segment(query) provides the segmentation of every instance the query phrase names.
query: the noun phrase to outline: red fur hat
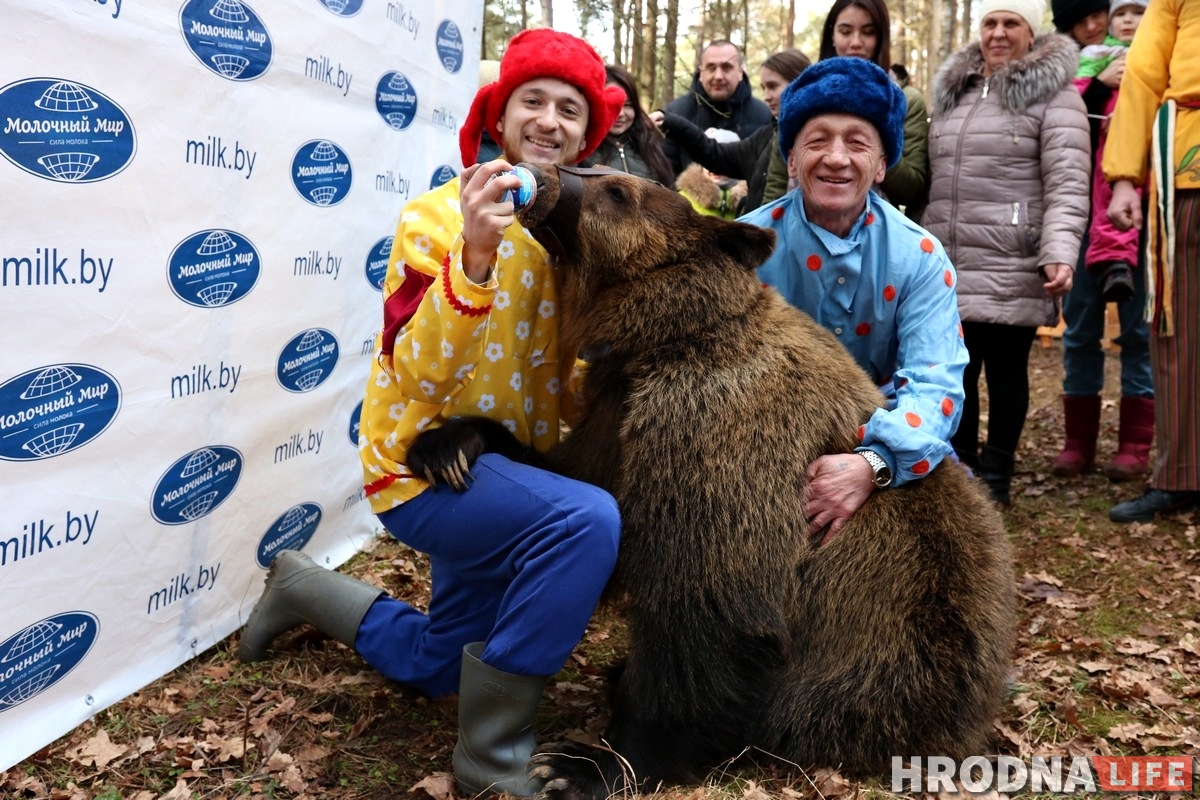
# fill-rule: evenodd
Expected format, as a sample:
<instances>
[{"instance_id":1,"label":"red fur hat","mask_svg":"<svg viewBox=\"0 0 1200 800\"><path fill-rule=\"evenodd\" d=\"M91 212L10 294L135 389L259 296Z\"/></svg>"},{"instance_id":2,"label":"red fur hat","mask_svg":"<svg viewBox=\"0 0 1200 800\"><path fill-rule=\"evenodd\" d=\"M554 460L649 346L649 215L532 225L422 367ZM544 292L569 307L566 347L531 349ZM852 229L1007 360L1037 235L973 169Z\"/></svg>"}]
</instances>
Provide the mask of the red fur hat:
<instances>
[{"instance_id":1,"label":"red fur hat","mask_svg":"<svg viewBox=\"0 0 1200 800\"><path fill-rule=\"evenodd\" d=\"M498 80L479 88L459 133L461 158L464 167L475 164L484 126L496 143L502 143L502 137L497 126L510 96L520 85L538 78L554 78L570 83L581 91L588 103L588 123L578 160L583 160L597 148L609 131L625 101L625 92L618 87L606 85L605 63L588 43L572 35L544 27L522 31L513 37L501 59Z\"/></svg>"}]
</instances>

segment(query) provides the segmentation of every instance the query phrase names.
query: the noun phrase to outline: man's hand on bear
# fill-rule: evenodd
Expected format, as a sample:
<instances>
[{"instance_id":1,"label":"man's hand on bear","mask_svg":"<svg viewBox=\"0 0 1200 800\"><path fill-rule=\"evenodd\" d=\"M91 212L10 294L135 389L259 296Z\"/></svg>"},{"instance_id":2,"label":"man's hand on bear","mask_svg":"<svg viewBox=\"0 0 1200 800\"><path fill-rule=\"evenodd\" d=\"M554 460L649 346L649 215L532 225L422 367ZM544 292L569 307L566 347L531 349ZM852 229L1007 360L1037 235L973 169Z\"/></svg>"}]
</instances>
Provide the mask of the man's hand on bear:
<instances>
[{"instance_id":1,"label":"man's hand on bear","mask_svg":"<svg viewBox=\"0 0 1200 800\"><path fill-rule=\"evenodd\" d=\"M867 500L875 488L872 469L866 459L854 453L822 456L813 461L807 469L808 483L805 492L805 508L808 520L810 538L815 539L820 535L819 545L825 544L836 535L849 519Z\"/></svg>"},{"instance_id":2,"label":"man's hand on bear","mask_svg":"<svg viewBox=\"0 0 1200 800\"><path fill-rule=\"evenodd\" d=\"M407 451L406 462L409 469L416 475L423 478L433 485L445 484L460 492L469 488L470 469L480 456L489 452L499 453L514 461L529 463L533 460L531 451L519 442L513 434L499 422L485 417L465 416L449 418L441 427L427 429L419 434Z\"/></svg>"}]
</instances>

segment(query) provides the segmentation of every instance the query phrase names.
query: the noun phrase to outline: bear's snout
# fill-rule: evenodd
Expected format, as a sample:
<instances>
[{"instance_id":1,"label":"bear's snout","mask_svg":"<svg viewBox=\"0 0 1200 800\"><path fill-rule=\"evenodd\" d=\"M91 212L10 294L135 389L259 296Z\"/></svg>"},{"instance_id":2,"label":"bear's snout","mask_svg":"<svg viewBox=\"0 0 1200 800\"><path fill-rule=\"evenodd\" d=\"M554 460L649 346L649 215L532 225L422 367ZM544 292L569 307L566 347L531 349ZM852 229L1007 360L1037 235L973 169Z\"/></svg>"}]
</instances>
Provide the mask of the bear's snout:
<instances>
[{"instance_id":1,"label":"bear's snout","mask_svg":"<svg viewBox=\"0 0 1200 800\"><path fill-rule=\"evenodd\" d=\"M531 230L539 228L553 207L558 195L558 181L557 168L550 165L538 165L527 162L521 162L515 166L526 169L534 178L535 192L534 199L517 212L518 221Z\"/></svg>"},{"instance_id":2,"label":"bear's snout","mask_svg":"<svg viewBox=\"0 0 1200 800\"><path fill-rule=\"evenodd\" d=\"M579 222L584 188L581 176L592 171L552 165L536 165L524 162L518 165L528 170L533 176L536 188L536 197L516 215L518 219L555 260L570 260L577 251L576 228Z\"/></svg>"}]
</instances>

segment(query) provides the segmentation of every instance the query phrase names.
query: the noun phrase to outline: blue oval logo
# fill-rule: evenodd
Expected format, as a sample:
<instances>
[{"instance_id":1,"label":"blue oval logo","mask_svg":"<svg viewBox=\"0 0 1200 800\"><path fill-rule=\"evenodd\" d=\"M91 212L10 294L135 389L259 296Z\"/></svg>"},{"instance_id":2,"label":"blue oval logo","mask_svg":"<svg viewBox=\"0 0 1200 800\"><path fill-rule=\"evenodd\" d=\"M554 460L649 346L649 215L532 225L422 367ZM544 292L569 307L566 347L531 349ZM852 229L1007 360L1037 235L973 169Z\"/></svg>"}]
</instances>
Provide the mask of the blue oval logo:
<instances>
[{"instance_id":1,"label":"blue oval logo","mask_svg":"<svg viewBox=\"0 0 1200 800\"><path fill-rule=\"evenodd\" d=\"M363 0L319 0L324 7L336 15L344 17L350 17L356 15L362 8L363 4Z\"/></svg>"},{"instance_id":2,"label":"blue oval logo","mask_svg":"<svg viewBox=\"0 0 1200 800\"><path fill-rule=\"evenodd\" d=\"M234 448L221 445L211 445L188 453L172 464L160 478L155 487L151 502L152 516L162 524L175 525L191 523L209 514L230 496L239 481L244 462L242 454Z\"/></svg>"},{"instance_id":3,"label":"blue oval logo","mask_svg":"<svg viewBox=\"0 0 1200 800\"><path fill-rule=\"evenodd\" d=\"M429 188L433 189L445 184L457 176L457 172L449 165L442 165L434 169L431 178Z\"/></svg>"},{"instance_id":4,"label":"blue oval logo","mask_svg":"<svg viewBox=\"0 0 1200 800\"><path fill-rule=\"evenodd\" d=\"M193 54L207 69L224 78L234 81L251 81L263 75L270 66L273 55L272 39L261 19L247 4L238 0L188 0L180 9L180 26L185 42Z\"/></svg>"},{"instance_id":5,"label":"blue oval logo","mask_svg":"<svg viewBox=\"0 0 1200 800\"><path fill-rule=\"evenodd\" d=\"M370 286L376 290L382 292L394 239L394 236L387 236L377 241L372 247L366 261L365 271L366 279Z\"/></svg>"},{"instance_id":6,"label":"blue oval logo","mask_svg":"<svg viewBox=\"0 0 1200 800\"><path fill-rule=\"evenodd\" d=\"M451 20L447 19L441 22L437 28L435 43L437 53L442 66L451 74L457 73L463 64L464 56L464 43L462 35L457 25Z\"/></svg>"},{"instance_id":7,"label":"blue oval logo","mask_svg":"<svg viewBox=\"0 0 1200 800\"><path fill-rule=\"evenodd\" d=\"M339 345L333 334L325 329L313 328L300 333L286 344L279 356L277 364L277 379L281 386L288 391L298 393L310 392L329 378L339 359Z\"/></svg>"},{"instance_id":8,"label":"blue oval logo","mask_svg":"<svg viewBox=\"0 0 1200 800\"><path fill-rule=\"evenodd\" d=\"M352 445L357 448L360 443L361 415L364 401L360 400L351 415L349 427L349 440Z\"/></svg>"},{"instance_id":9,"label":"blue oval logo","mask_svg":"<svg viewBox=\"0 0 1200 800\"><path fill-rule=\"evenodd\" d=\"M45 618L27 627L0 643L0 712L19 705L42 693L67 676L86 656L97 639L99 628L98 618L89 612L71 611Z\"/></svg>"},{"instance_id":10,"label":"blue oval logo","mask_svg":"<svg viewBox=\"0 0 1200 800\"><path fill-rule=\"evenodd\" d=\"M112 177L125 169L132 160L136 149L136 136L130 118L120 106L96 89L79 83L51 78L33 78L12 83L0 89L0 115L5 121L0 131L0 153L17 167L40 178L63 183L91 183Z\"/></svg>"},{"instance_id":11,"label":"blue oval logo","mask_svg":"<svg viewBox=\"0 0 1200 800\"><path fill-rule=\"evenodd\" d=\"M343 201L351 188L352 178L352 169L348 158L339 146L326 140L313 140L302 145L293 157L291 169L293 185L304 200L316 206L333 206Z\"/></svg>"},{"instance_id":12,"label":"blue oval logo","mask_svg":"<svg viewBox=\"0 0 1200 800\"><path fill-rule=\"evenodd\" d=\"M376 88L376 110L384 121L394 130L401 131L409 127L416 117L418 101L416 91L404 74L392 70L381 77Z\"/></svg>"},{"instance_id":13,"label":"blue oval logo","mask_svg":"<svg viewBox=\"0 0 1200 800\"><path fill-rule=\"evenodd\" d=\"M277 553L283 549L301 550L313 536L321 520L323 512L318 503L307 502L292 507L273 522L260 541L256 551L256 563L266 570Z\"/></svg>"},{"instance_id":14,"label":"blue oval logo","mask_svg":"<svg viewBox=\"0 0 1200 800\"><path fill-rule=\"evenodd\" d=\"M438 52L438 60L442 61L442 65L446 72L453 74L462 68L462 56L463 50L462 33L452 19L443 19L442 24L438 25L438 33L435 42Z\"/></svg>"},{"instance_id":15,"label":"blue oval logo","mask_svg":"<svg viewBox=\"0 0 1200 800\"><path fill-rule=\"evenodd\" d=\"M103 433L116 417L121 405L121 389L114 376L94 366L70 363L46 366L23 373L0 385L0 459L14 461L30 461L48 459L80 448Z\"/></svg>"},{"instance_id":16,"label":"blue oval logo","mask_svg":"<svg viewBox=\"0 0 1200 800\"><path fill-rule=\"evenodd\" d=\"M173 292L184 302L194 306L209 308L230 305L245 297L254 287L261 273L261 257L253 244L243 235L229 230L209 229L193 234L178 244L171 253L168 263L168 279Z\"/></svg>"}]
</instances>

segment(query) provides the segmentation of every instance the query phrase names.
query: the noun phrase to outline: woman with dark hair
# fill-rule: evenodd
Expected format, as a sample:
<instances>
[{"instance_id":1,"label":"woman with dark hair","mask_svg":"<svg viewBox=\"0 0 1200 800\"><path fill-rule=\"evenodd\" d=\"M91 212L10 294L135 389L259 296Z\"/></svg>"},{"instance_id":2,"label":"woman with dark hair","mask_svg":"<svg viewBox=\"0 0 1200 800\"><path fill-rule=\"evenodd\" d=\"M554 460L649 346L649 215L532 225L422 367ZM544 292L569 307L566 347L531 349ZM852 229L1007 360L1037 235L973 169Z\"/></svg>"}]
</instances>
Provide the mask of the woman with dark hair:
<instances>
[{"instance_id":1,"label":"woman with dark hair","mask_svg":"<svg viewBox=\"0 0 1200 800\"><path fill-rule=\"evenodd\" d=\"M890 68L890 20L887 5L880 0L835 0L824 22L819 54L821 60L835 56L852 56L865 58L874 62L886 71Z\"/></svg>"},{"instance_id":2,"label":"woman with dark hair","mask_svg":"<svg viewBox=\"0 0 1200 800\"><path fill-rule=\"evenodd\" d=\"M610 64L605 67L608 85L616 86L624 90L626 98L623 108L607 135L590 160L591 164L598 166L606 166L641 177L656 181L668 187L674 186L674 175L670 163L662 149L660 134L640 104L636 83L632 75L622 67Z\"/></svg>"},{"instance_id":3,"label":"woman with dark hair","mask_svg":"<svg viewBox=\"0 0 1200 800\"><path fill-rule=\"evenodd\" d=\"M746 138L731 142L720 142L686 119L670 112L654 111L650 116L666 136L676 143L695 162L711 172L728 178L746 181L747 191L737 210L739 214L745 214L783 195L786 190L786 181L771 192L768 185L768 170L772 157L779 149L778 136L774 120L778 114L780 93L812 62L796 48L772 53L760 67L760 84L763 100L771 110L774 124L761 127Z\"/></svg>"},{"instance_id":4,"label":"woman with dark hair","mask_svg":"<svg viewBox=\"0 0 1200 800\"><path fill-rule=\"evenodd\" d=\"M883 0L835 0L824 22L819 53L820 60L836 56L860 57L872 61L886 71L891 67L890 38L890 19L887 7ZM904 127L904 141L901 160L888 171L880 187L881 194L893 204L904 208L907 216L914 220L918 219L926 201L929 182L929 163L927 149L929 124L925 102L919 91L910 87L904 91L908 105ZM775 155L770 164L768 182L772 186L786 180L787 168L781 155Z\"/></svg>"}]
</instances>

